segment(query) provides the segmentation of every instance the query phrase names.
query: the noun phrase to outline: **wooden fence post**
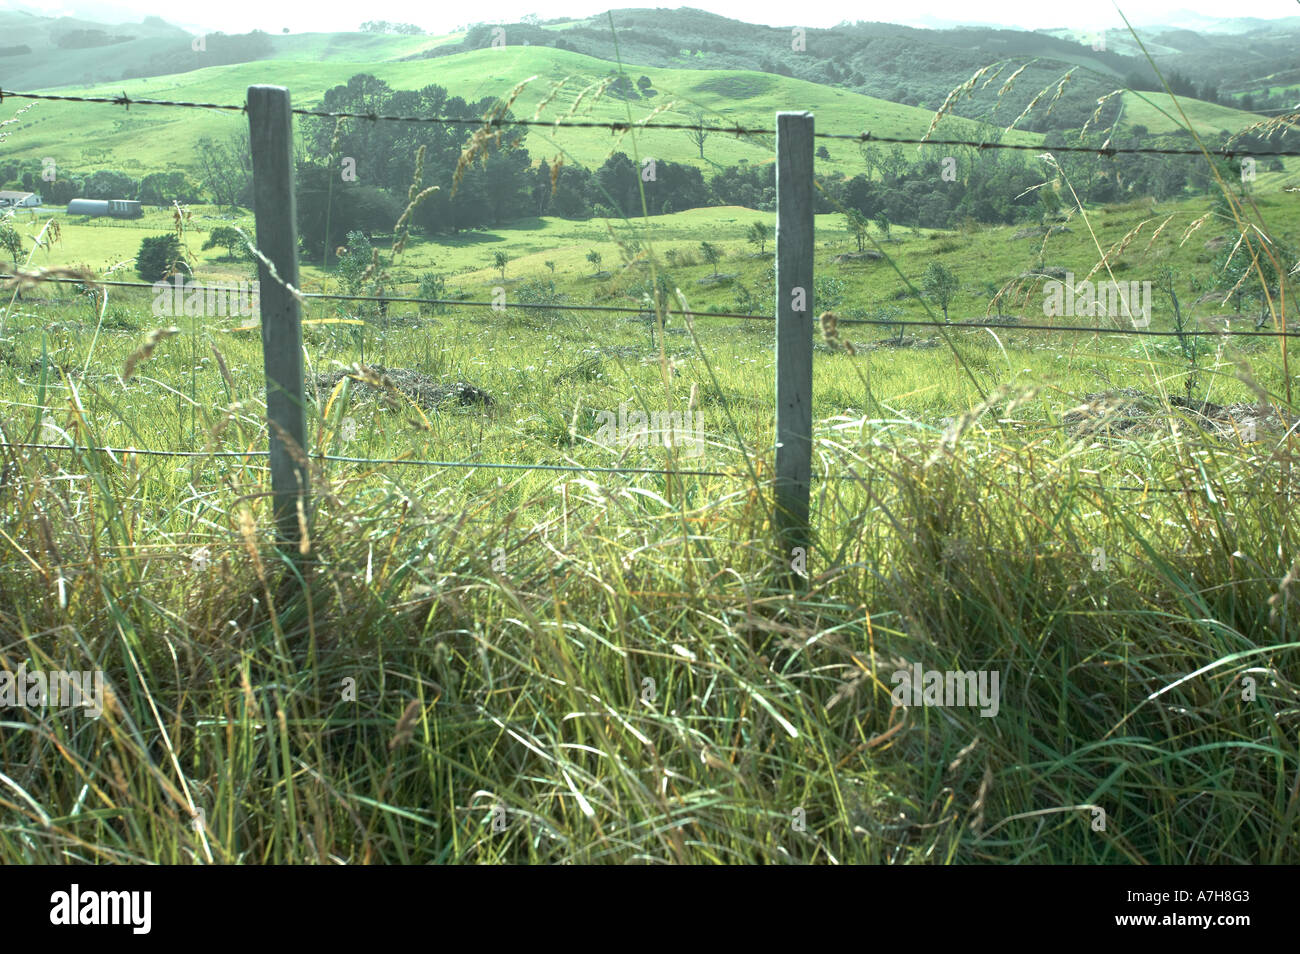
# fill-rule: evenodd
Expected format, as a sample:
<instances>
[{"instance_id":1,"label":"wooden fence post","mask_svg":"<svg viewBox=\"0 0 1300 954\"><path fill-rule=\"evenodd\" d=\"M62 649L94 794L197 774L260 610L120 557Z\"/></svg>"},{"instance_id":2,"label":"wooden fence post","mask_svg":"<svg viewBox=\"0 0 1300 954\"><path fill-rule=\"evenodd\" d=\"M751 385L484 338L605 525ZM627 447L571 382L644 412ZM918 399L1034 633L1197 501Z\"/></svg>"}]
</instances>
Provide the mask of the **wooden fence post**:
<instances>
[{"instance_id":1,"label":"wooden fence post","mask_svg":"<svg viewBox=\"0 0 1300 954\"><path fill-rule=\"evenodd\" d=\"M297 288L299 284L294 186L291 100L288 88L266 85L249 86L247 96L253 176L253 191L257 247L272 265L281 281L276 281L263 261L258 264L261 327L266 383L271 477L278 545L297 553L310 518L310 489L306 455L307 450L304 377L299 300L281 282Z\"/></svg>"},{"instance_id":2,"label":"wooden fence post","mask_svg":"<svg viewBox=\"0 0 1300 954\"><path fill-rule=\"evenodd\" d=\"M788 566L794 558L796 548L801 548L806 562L809 537L809 500L811 473L814 218L813 205L814 116L809 112L781 112L777 113L776 334L776 422L774 523L783 560ZM804 578L796 574L796 584Z\"/></svg>"}]
</instances>

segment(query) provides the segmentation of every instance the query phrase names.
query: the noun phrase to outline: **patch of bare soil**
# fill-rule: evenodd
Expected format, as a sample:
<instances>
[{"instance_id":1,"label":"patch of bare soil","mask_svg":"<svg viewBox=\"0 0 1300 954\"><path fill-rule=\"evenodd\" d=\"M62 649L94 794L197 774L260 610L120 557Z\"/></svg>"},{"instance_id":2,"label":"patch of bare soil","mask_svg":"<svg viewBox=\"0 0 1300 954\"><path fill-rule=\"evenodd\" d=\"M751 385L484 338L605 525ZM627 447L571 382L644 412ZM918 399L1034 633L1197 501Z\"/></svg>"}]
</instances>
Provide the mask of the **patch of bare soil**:
<instances>
[{"instance_id":1,"label":"patch of bare soil","mask_svg":"<svg viewBox=\"0 0 1300 954\"><path fill-rule=\"evenodd\" d=\"M973 317L959 319L953 322L953 324L962 325L1017 325L1020 321L1020 316L1015 315L982 316L978 315Z\"/></svg>"},{"instance_id":2,"label":"patch of bare soil","mask_svg":"<svg viewBox=\"0 0 1300 954\"><path fill-rule=\"evenodd\" d=\"M1019 279L1044 278L1063 280L1067 277L1067 269L1061 266L1047 266L1040 269L1022 272L1018 277Z\"/></svg>"},{"instance_id":3,"label":"patch of bare soil","mask_svg":"<svg viewBox=\"0 0 1300 954\"><path fill-rule=\"evenodd\" d=\"M932 337L922 337L911 335L904 335L901 339L894 336L874 340L866 344L866 348L870 350L883 348L894 349L902 348L931 349L939 347L942 343L940 339Z\"/></svg>"},{"instance_id":4,"label":"patch of bare soil","mask_svg":"<svg viewBox=\"0 0 1300 954\"><path fill-rule=\"evenodd\" d=\"M1021 229L1016 232L1012 235L1012 240L1019 240L1036 237L1041 237L1059 233L1072 233L1069 227L1062 225L1048 227L1046 226L1034 226Z\"/></svg>"},{"instance_id":5,"label":"patch of bare soil","mask_svg":"<svg viewBox=\"0 0 1300 954\"><path fill-rule=\"evenodd\" d=\"M1188 399L1178 395L1168 395L1168 406L1157 396L1131 387L1086 395L1083 404L1065 413L1063 421L1067 433L1074 437L1133 436L1156 433L1166 429L1171 416L1190 423L1204 431L1222 439L1245 443L1261 440L1268 434L1280 434L1297 423L1297 419L1285 420L1268 404L1243 402L1226 405Z\"/></svg>"},{"instance_id":6,"label":"patch of bare soil","mask_svg":"<svg viewBox=\"0 0 1300 954\"><path fill-rule=\"evenodd\" d=\"M497 403L487 391L464 381L444 382L416 370L375 366L357 366L353 369L321 373L316 376L315 383L319 393L324 397L345 377L352 377L351 391L359 396L385 398L390 405L400 403L395 395L404 395L424 410L430 410L449 405L493 407Z\"/></svg>"}]
</instances>

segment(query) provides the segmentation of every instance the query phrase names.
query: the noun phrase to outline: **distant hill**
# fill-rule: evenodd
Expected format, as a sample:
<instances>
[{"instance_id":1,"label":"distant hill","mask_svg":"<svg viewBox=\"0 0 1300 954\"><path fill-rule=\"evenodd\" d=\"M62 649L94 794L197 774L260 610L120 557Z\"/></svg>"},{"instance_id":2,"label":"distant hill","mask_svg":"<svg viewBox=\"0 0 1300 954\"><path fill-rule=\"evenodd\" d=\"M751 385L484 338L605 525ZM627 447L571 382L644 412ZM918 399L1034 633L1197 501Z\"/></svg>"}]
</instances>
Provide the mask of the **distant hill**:
<instances>
[{"instance_id":1,"label":"distant hill","mask_svg":"<svg viewBox=\"0 0 1300 954\"><path fill-rule=\"evenodd\" d=\"M44 17L25 12L0 10L0 81L9 89L27 91L174 74L210 67L277 58L348 62L378 62L409 57L459 36L403 36L369 33L311 33L280 35L257 31L241 35L209 34L200 38L157 17L146 17L142 22L109 24L64 17Z\"/></svg>"},{"instance_id":2,"label":"distant hill","mask_svg":"<svg viewBox=\"0 0 1300 954\"><path fill-rule=\"evenodd\" d=\"M373 63L267 60L85 88L87 95L124 92L133 97L233 103L242 101L248 85L273 82L291 88L295 105L317 105L327 89L346 83L354 73L369 73L399 89L416 89L434 83L469 101L507 95L518 82L535 77L515 102L514 114L528 117L562 83L541 118L561 118L582 97L578 118L623 122L651 117L661 122L692 122L697 108L719 122L771 128L776 110L797 108L815 110L820 131L858 133L867 130L881 136L922 136L934 117L925 110L783 76L740 70L634 68L633 79L644 76L652 83L647 91L609 92L594 102L594 86L611 75L611 63L569 51L537 46L481 49L430 60ZM23 159L57 154L68 168L83 172L112 167L133 174L195 165L195 142L204 136L223 137L244 128L244 118L238 113L141 107L128 112L109 106L71 103L42 103L10 132L5 155ZM704 160L683 131L642 130L634 139L640 154L691 163L710 171L717 165L771 161L772 141L715 134L708 141ZM529 132L527 145L534 157L564 155L568 161L596 167L616 148L631 154L634 140L602 130L539 130ZM937 130L937 137L986 138L992 130L970 121L950 116ZM827 144L832 170L840 161L861 171L855 143L831 141ZM1030 132L1013 132L1009 140L1038 144L1042 137Z\"/></svg>"},{"instance_id":3,"label":"distant hill","mask_svg":"<svg viewBox=\"0 0 1300 954\"><path fill-rule=\"evenodd\" d=\"M289 63L357 66L442 59L497 48L543 48L604 61L604 67L585 66L588 73L624 68L633 78L648 69L756 72L935 112L945 103L954 115L1005 126L1037 98L1038 107L1018 120L1019 129L1042 133L1078 129L1090 120L1097 101L1117 88L1163 89L1132 36L1125 30L1106 30L1102 44L1097 35L1072 29L1032 31L967 25L935 30L866 21L803 31L746 23L696 9L627 8L587 18L476 26L463 33L443 36L340 33L206 35L198 45L193 35L154 16L139 23L108 24L10 11L0 13L0 83L19 90L111 84L146 78L165 86L173 76L219 67L272 62L271 72L283 72ZM1144 45L1180 97L1216 100L1222 105L1278 111L1294 102L1300 87L1300 16L1273 21L1176 17L1166 26L1140 28ZM949 94L984 67L991 67L969 94L948 103ZM1014 87L1003 86L1016 73Z\"/></svg>"},{"instance_id":4,"label":"distant hill","mask_svg":"<svg viewBox=\"0 0 1300 954\"><path fill-rule=\"evenodd\" d=\"M1057 84L1072 66L1082 67L1071 80L1070 96L1048 117L1045 108L1024 119L1025 129L1074 128L1086 121L1099 97L1114 87L1121 76L1138 68L1137 62L1126 56L1096 51L1079 42L1027 31L965 27L940 32L882 23L858 23L794 34L791 29L745 23L696 9L682 8L675 10L623 9L562 25L506 25L499 34L488 24L471 29L462 40L418 55L434 58L497 44L554 46L611 61L668 68L755 69L934 110L979 68L1007 60L1000 80L953 105L956 113L971 118L990 118L994 109L1013 118L1044 87ZM1029 64L1012 91L999 102L1000 84L1019 66Z\"/></svg>"},{"instance_id":5,"label":"distant hill","mask_svg":"<svg viewBox=\"0 0 1300 954\"><path fill-rule=\"evenodd\" d=\"M51 18L18 11L0 10L0 80L10 89L29 90L97 79L101 81L120 78L124 70L183 49L189 51L192 37L185 31L153 16L134 24L107 24L67 17Z\"/></svg>"}]
</instances>

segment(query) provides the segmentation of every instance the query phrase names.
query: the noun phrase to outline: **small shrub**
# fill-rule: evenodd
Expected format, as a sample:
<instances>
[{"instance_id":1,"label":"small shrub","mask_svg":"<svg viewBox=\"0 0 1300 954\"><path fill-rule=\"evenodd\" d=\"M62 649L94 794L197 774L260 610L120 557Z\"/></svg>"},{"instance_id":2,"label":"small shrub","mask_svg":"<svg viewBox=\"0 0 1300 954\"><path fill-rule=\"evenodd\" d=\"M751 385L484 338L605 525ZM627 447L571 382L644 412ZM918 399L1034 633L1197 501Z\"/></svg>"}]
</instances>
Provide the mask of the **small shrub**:
<instances>
[{"instance_id":1,"label":"small shrub","mask_svg":"<svg viewBox=\"0 0 1300 954\"><path fill-rule=\"evenodd\" d=\"M419 288L417 297L424 299L447 299L445 276L427 271L419 277ZM422 316L439 315L447 313L448 306L428 303L419 303L419 311Z\"/></svg>"},{"instance_id":2,"label":"small shrub","mask_svg":"<svg viewBox=\"0 0 1300 954\"><path fill-rule=\"evenodd\" d=\"M843 280L837 277L829 275L817 275L814 280L814 306L817 311L835 310L843 300L845 289L845 284Z\"/></svg>"},{"instance_id":3,"label":"small shrub","mask_svg":"<svg viewBox=\"0 0 1300 954\"><path fill-rule=\"evenodd\" d=\"M561 304L566 301L565 296L557 292L553 281L542 279L530 279L521 282L514 290L513 298L517 303L527 305L548 305ZM557 309L530 307L522 310L526 318L538 320L555 320L562 316L563 312Z\"/></svg>"}]
</instances>

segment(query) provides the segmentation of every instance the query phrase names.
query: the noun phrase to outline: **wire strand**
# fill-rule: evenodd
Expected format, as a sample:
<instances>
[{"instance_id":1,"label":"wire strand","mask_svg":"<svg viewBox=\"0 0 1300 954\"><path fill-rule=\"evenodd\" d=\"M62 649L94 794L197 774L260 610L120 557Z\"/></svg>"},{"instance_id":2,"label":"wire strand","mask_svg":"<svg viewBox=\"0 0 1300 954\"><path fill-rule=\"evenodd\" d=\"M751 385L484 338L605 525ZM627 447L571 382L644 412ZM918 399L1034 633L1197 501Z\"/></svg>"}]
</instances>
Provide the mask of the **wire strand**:
<instances>
[{"instance_id":1,"label":"wire strand","mask_svg":"<svg viewBox=\"0 0 1300 954\"><path fill-rule=\"evenodd\" d=\"M493 117L481 119L435 116L404 116L293 108L292 114L320 118L472 126L487 128L521 127L599 129L615 132L627 132L634 128L734 134L738 137L776 136L774 129L687 123L620 122L508 119ZM1078 146L1063 145L1047 147L1042 144L993 142L975 140L915 138L877 135L869 131L858 133L814 132L814 138L869 143L963 147L979 149L1034 151L1045 153L1083 153L1109 157L1122 154L1198 157L1208 154L1230 159L1239 156L1266 158L1300 157L1300 150L1259 151L1244 149L1206 149L1146 147ZM0 103L5 97L41 100L118 105L129 109L131 105L193 108L243 112L246 105L203 103L169 100L133 99L124 92L116 96L98 97L29 93L0 89Z\"/></svg>"},{"instance_id":2,"label":"wire strand","mask_svg":"<svg viewBox=\"0 0 1300 954\"><path fill-rule=\"evenodd\" d=\"M313 453L306 456L314 460L388 466L406 464L414 466L449 468L623 474L647 474L667 476L705 476L744 479L746 475L738 472L703 470L672 470L653 468L616 467L612 468L571 465L522 464L462 461L442 461L405 458L366 458ZM268 457L269 451L218 451L204 452L104 447L0 441L0 448L58 451L76 451L117 455L140 455L187 458L218 457ZM1200 494L1206 489L1203 485L1121 485L1079 484L1079 488L1101 492L1137 492L1147 494ZM863 477L856 474L833 474L817 472L810 475L813 480L862 481ZM1024 489L1019 485L1000 482L999 487L1006 489ZM1276 495L1295 495L1299 490L1276 490Z\"/></svg>"},{"instance_id":3,"label":"wire strand","mask_svg":"<svg viewBox=\"0 0 1300 954\"><path fill-rule=\"evenodd\" d=\"M837 324L891 327L941 327L953 329L994 329L1091 334L1113 334L1166 337L1198 336L1284 338L1300 337L1300 331L1242 331L1229 328L1167 331L1138 328L1106 328L1069 325L1031 324L1006 320L945 322L936 320L854 318L837 316ZM654 312L645 308L585 304L476 301L395 296L368 296L302 292L301 297L306 299L393 303L426 304L450 307L486 307L494 310L523 309L611 313L653 317ZM156 289L156 283L45 277L37 274L29 275L0 274L0 280L28 280L34 283L97 285ZM689 312L669 311L668 316L682 316L690 320L701 318L721 318L762 321L774 321L774 316L732 312ZM232 285L185 284L182 289L187 292L195 290L232 292Z\"/></svg>"}]
</instances>

